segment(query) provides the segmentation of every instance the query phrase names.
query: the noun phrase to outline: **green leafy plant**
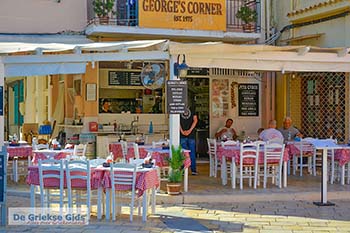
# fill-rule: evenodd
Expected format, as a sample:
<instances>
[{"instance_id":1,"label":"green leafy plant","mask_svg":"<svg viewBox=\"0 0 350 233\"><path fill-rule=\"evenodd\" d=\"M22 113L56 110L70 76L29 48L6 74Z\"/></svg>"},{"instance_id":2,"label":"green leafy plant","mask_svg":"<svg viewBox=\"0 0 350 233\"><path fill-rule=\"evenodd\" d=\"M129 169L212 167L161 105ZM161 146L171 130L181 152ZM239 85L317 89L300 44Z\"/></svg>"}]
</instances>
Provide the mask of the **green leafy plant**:
<instances>
[{"instance_id":1,"label":"green leafy plant","mask_svg":"<svg viewBox=\"0 0 350 233\"><path fill-rule=\"evenodd\" d=\"M182 168L185 158L182 152L182 148L183 147L179 146L176 148L173 146L171 146L172 153L172 157L170 158L168 158L169 165L171 169L168 176L168 181L171 183L180 183L182 180L183 169Z\"/></svg>"},{"instance_id":2,"label":"green leafy plant","mask_svg":"<svg viewBox=\"0 0 350 233\"><path fill-rule=\"evenodd\" d=\"M240 19L246 24L247 24L251 23L256 22L257 18L257 12L253 9L249 7L244 5L238 10L236 14L236 18Z\"/></svg>"},{"instance_id":3,"label":"green leafy plant","mask_svg":"<svg viewBox=\"0 0 350 233\"><path fill-rule=\"evenodd\" d=\"M102 17L109 17L112 15L116 14L116 13L113 9L115 1L116 0L94 0L93 3L93 8L96 15L101 18Z\"/></svg>"}]
</instances>

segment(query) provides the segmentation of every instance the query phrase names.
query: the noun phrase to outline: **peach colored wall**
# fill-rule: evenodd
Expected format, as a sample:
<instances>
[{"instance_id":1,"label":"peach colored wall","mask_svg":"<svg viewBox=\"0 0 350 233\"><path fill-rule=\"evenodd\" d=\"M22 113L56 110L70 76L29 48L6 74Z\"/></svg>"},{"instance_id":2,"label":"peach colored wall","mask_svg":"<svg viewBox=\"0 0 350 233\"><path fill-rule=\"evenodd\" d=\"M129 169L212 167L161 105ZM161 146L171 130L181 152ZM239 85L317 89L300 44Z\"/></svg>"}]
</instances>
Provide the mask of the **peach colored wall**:
<instances>
[{"instance_id":1,"label":"peach colored wall","mask_svg":"<svg viewBox=\"0 0 350 233\"><path fill-rule=\"evenodd\" d=\"M55 0L1 0L0 7L0 33L55 33L63 31L83 31L87 22L87 7L86 0L63 0L59 3Z\"/></svg>"},{"instance_id":2,"label":"peach colored wall","mask_svg":"<svg viewBox=\"0 0 350 233\"><path fill-rule=\"evenodd\" d=\"M99 88L98 87L98 64L95 64L95 68L92 68L91 63L88 63L85 74L83 74L82 83L82 94L84 105L84 116L87 117L97 117L98 115L98 94L97 92ZM96 101L86 101L86 84L88 83L95 83L96 85Z\"/></svg>"}]
</instances>

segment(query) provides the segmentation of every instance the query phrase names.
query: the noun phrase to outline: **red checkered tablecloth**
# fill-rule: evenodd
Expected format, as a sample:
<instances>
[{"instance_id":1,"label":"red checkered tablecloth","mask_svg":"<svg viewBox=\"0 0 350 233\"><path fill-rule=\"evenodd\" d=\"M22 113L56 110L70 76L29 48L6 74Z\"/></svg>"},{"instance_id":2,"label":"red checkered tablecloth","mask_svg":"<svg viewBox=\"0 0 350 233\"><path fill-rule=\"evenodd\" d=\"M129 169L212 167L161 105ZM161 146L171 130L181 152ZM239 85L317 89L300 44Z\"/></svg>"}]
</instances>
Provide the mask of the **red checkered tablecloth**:
<instances>
[{"instance_id":1,"label":"red checkered tablecloth","mask_svg":"<svg viewBox=\"0 0 350 233\"><path fill-rule=\"evenodd\" d=\"M115 160L118 158L122 158L122 150L121 143L117 142L115 143L110 143L109 146L109 151L113 153L114 157L114 161ZM145 158L147 155L147 150L148 148L152 148L152 145L139 145L139 152L140 158ZM134 150L133 145L129 143L128 146L128 150L126 158L128 160L135 157L134 154Z\"/></svg>"},{"instance_id":2,"label":"red checkered tablecloth","mask_svg":"<svg viewBox=\"0 0 350 233\"><path fill-rule=\"evenodd\" d=\"M38 160L41 159L41 160L50 159L57 159L55 160L65 159L68 155L72 155L73 154L73 150L34 150L33 153L33 157L32 162L34 165L38 164Z\"/></svg>"},{"instance_id":3,"label":"red checkered tablecloth","mask_svg":"<svg viewBox=\"0 0 350 233\"><path fill-rule=\"evenodd\" d=\"M22 145L18 146L7 146L7 153L9 154L9 158L12 158L16 156L23 158L26 158L32 155L32 146L26 145Z\"/></svg>"},{"instance_id":4,"label":"red checkered tablecloth","mask_svg":"<svg viewBox=\"0 0 350 233\"><path fill-rule=\"evenodd\" d=\"M138 196L142 196L145 190L159 186L159 178L156 169L141 169L137 171L136 180L136 184L137 194ZM104 188L111 188L110 169L111 168L100 167L96 167L95 172L93 179L95 179L94 183L98 183ZM116 185L116 189L121 191L126 190L130 190L130 186L126 185ZM121 174L127 174L132 172L130 171L131 172L126 171L122 171Z\"/></svg>"},{"instance_id":5,"label":"red checkered tablecloth","mask_svg":"<svg viewBox=\"0 0 350 233\"><path fill-rule=\"evenodd\" d=\"M350 148L346 149L348 148L344 148L342 149L335 149L335 152L334 157L335 161L338 161L340 166L344 166L346 164L350 162Z\"/></svg>"},{"instance_id":6,"label":"red checkered tablecloth","mask_svg":"<svg viewBox=\"0 0 350 233\"><path fill-rule=\"evenodd\" d=\"M39 176L39 167L37 166L29 166L28 169L28 175L26 180L27 184L39 186L40 185ZM59 179L53 178L48 178L44 179L44 187L55 188L55 187L59 187ZM76 179L72 180L72 188L86 188L86 181L79 179ZM93 183L93 178L95 171L96 168L91 168L91 187L94 189L98 188L98 184ZM48 171L44 173L47 174L51 174L49 173L55 174L59 174L59 172L57 171ZM64 173L64 186L65 188L67 184L66 177L66 173ZM77 175L79 173L73 173L73 175Z\"/></svg>"},{"instance_id":7,"label":"red checkered tablecloth","mask_svg":"<svg viewBox=\"0 0 350 233\"><path fill-rule=\"evenodd\" d=\"M222 147L221 145L217 145L217 155L219 160L221 161L222 157L224 156L227 158L235 158L236 164L239 164L240 162L240 146L228 146ZM264 152L263 150L259 152L259 164L264 164ZM289 159L289 153L288 149L286 149L284 150L283 161L288 161ZM245 159L244 162L244 164L254 164L254 159ZM277 161L270 160L271 163L275 162L279 162L276 160Z\"/></svg>"}]
</instances>

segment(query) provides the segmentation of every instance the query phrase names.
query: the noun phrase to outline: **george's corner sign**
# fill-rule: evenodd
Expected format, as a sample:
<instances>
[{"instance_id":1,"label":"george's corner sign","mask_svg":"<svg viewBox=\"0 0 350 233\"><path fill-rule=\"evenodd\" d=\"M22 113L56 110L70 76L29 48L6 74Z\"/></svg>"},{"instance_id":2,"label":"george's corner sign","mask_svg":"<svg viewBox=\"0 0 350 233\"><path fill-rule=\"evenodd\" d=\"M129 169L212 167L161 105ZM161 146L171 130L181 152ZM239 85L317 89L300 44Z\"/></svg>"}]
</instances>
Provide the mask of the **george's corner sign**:
<instances>
[{"instance_id":1,"label":"george's corner sign","mask_svg":"<svg viewBox=\"0 0 350 233\"><path fill-rule=\"evenodd\" d=\"M209 30L226 31L226 0L139 0L139 26L147 28L160 28L179 29L202 30Z\"/></svg>"}]
</instances>

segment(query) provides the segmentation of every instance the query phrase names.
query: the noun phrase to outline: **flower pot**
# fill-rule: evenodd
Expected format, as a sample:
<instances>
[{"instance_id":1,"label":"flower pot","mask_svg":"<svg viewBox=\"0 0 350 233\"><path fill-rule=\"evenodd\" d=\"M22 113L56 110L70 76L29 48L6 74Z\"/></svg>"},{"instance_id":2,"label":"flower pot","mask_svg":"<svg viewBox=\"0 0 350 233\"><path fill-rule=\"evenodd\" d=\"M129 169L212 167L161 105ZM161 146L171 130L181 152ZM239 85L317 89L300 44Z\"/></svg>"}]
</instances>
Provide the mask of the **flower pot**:
<instances>
[{"instance_id":1,"label":"flower pot","mask_svg":"<svg viewBox=\"0 0 350 233\"><path fill-rule=\"evenodd\" d=\"M109 22L109 17L107 16L103 16L99 17L99 20L100 24L108 24Z\"/></svg>"},{"instance_id":2,"label":"flower pot","mask_svg":"<svg viewBox=\"0 0 350 233\"><path fill-rule=\"evenodd\" d=\"M181 192L180 193L181 189L181 183L168 183L167 186L167 193L170 195L179 195Z\"/></svg>"},{"instance_id":3,"label":"flower pot","mask_svg":"<svg viewBox=\"0 0 350 233\"><path fill-rule=\"evenodd\" d=\"M255 32L255 25L251 24L243 24L243 31L246 32Z\"/></svg>"}]
</instances>

